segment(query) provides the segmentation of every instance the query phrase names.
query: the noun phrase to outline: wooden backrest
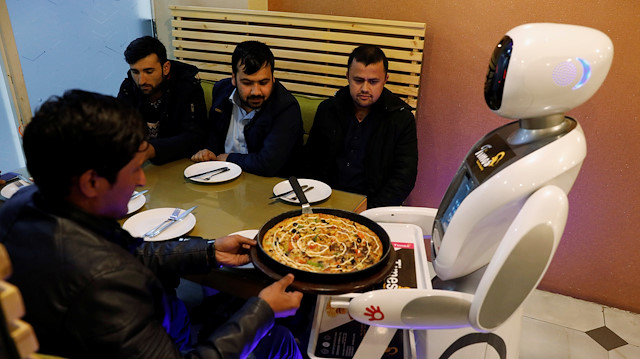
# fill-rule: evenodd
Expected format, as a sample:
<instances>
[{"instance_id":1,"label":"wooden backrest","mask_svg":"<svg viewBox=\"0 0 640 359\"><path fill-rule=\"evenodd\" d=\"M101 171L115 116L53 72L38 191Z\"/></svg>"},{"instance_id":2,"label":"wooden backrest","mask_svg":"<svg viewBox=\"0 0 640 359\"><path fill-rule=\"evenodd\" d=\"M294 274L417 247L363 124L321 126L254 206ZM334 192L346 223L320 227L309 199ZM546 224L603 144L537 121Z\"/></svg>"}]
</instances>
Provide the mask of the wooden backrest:
<instances>
[{"instance_id":1,"label":"wooden backrest","mask_svg":"<svg viewBox=\"0 0 640 359\"><path fill-rule=\"evenodd\" d=\"M25 309L22 297L19 288L3 280L12 274L12 265L8 254L3 244L0 244L0 358L18 359L23 358L32 358L39 345L32 326L20 319L25 313Z\"/></svg>"},{"instance_id":2,"label":"wooden backrest","mask_svg":"<svg viewBox=\"0 0 640 359\"><path fill-rule=\"evenodd\" d=\"M248 40L261 41L270 47L275 57L275 75L287 89L293 93L324 97L330 97L341 87L346 85L346 67L348 56L355 47L364 44L373 44L382 48L389 60L389 79L387 88L404 99L407 103L415 108L417 103L424 44L425 23L421 23L322 15L266 11L170 5L174 58L198 66L201 79L216 81L231 76L231 55L238 43Z\"/></svg>"}]
</instances>

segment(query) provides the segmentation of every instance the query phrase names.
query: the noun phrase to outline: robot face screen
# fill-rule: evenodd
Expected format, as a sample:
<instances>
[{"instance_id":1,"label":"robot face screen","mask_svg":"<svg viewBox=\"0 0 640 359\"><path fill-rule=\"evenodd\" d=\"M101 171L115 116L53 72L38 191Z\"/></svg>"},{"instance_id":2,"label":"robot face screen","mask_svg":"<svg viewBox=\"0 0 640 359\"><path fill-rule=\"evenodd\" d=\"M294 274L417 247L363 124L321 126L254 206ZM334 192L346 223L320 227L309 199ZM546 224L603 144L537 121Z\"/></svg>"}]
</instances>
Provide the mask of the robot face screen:
<instances>
[{"instance_id":1,"label":"robot face screen","mask_svg":"<svg viewBox=\"0 0 640 359\"><path fill-rule=\"evenodd\" d=\"M484 93L486 102L492 110L497 110L501 107L505 81L513 46L513 41L509 36L504 36L495 48L490 60L489 69L486 77Z\"/></svg>"}]
</instances>

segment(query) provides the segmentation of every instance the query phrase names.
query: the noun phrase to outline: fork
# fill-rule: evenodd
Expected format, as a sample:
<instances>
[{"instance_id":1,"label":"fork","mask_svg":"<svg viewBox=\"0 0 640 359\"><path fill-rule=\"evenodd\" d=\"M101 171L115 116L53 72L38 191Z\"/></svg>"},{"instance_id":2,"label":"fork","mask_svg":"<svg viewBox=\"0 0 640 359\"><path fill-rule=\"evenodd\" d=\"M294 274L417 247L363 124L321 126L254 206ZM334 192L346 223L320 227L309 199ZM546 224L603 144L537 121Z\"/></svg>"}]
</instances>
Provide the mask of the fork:
<instances>
[{"instance_id":1,"label":"fork","mask_svg":"<svg viewBox=\"0 0 640 359\"><path fill-rule=\"evenodd\" d=\"M303 188L303 193L307 192L313 189L315 187L311 186L309 187ZM297 196L293 195L295 196L290 197L289 199L290 201L294 201L297 200Z\"/></svg>"},{"instance_id":2,"label":"fork","mask_svg":"<svg viewBox=\"0 0 640 359\"><path fill-rule=\"evenodd\" d=\"M151 236L154 232L164 225L170 222L176 221L178 216L180 213L181 209L179 208L175 208L175 209L168 219L167 219L157 226L147 232L143 235L143 237L147 237Z\"/></svg>"},{"instance_id":3,"label":"fork","mask_svg":"<svg viewBox=\"0 0 640 359\"><path fill-rule=\"evenodd\" d=\"M227 167L222 167L224 168L220 168L219 171L214 173L203 179L203 180L208 181L213 177L217 175L225 172L229 170L229 168Z\"/></svg>"}]
</instances>

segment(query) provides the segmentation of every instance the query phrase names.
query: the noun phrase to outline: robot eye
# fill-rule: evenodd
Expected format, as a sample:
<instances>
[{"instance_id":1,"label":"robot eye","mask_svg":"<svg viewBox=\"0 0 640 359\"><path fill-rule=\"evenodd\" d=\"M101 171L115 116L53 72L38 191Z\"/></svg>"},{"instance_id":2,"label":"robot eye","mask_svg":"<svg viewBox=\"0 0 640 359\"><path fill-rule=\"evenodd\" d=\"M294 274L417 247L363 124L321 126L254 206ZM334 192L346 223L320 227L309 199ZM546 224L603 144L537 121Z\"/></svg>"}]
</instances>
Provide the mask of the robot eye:
<instances>
[{"instance_id":1,"label":"robot eye","mask_svg":"<svg viewBox=\"0 0 640 359\"><path fill-rule=\"evenodd\" d=\"M571 89L575 90L579 89L581 87L590 79L591 75L591 67L587 61L587 60L578 57L577 60L582 64L583 68L583 74L581 80Z\"/></svg>"}]
</instances>

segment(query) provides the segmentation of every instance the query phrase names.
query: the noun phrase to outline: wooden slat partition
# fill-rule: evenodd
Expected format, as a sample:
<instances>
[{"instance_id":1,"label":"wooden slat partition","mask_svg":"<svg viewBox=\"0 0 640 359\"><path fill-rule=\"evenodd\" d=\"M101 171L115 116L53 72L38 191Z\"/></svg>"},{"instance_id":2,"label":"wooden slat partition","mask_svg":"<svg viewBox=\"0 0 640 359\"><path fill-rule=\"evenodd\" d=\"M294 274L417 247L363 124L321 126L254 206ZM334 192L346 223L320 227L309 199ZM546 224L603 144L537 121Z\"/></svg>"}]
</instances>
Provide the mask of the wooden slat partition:
<instances>
[{"instance_id":1,"label":"wooden slat partition","mask_svg":"<svg viewBox=\"0 0 640 359\"><path fill-rule=\"evenodd\" d=\"M355 47L364 44L374 44L382 48L389 60L389 80L387 87L415 108L417 103L423 54L425 23L282 12L189 6L170 5L174 58L198 66L201 78L216 81L231 76L231 55L237 43L248 40L255 40L267 43L276 57L275 76L293 93L324 97L332 96L338 88L346 85L346 65L348 56Z\"/></svg>"}]
</instances>

